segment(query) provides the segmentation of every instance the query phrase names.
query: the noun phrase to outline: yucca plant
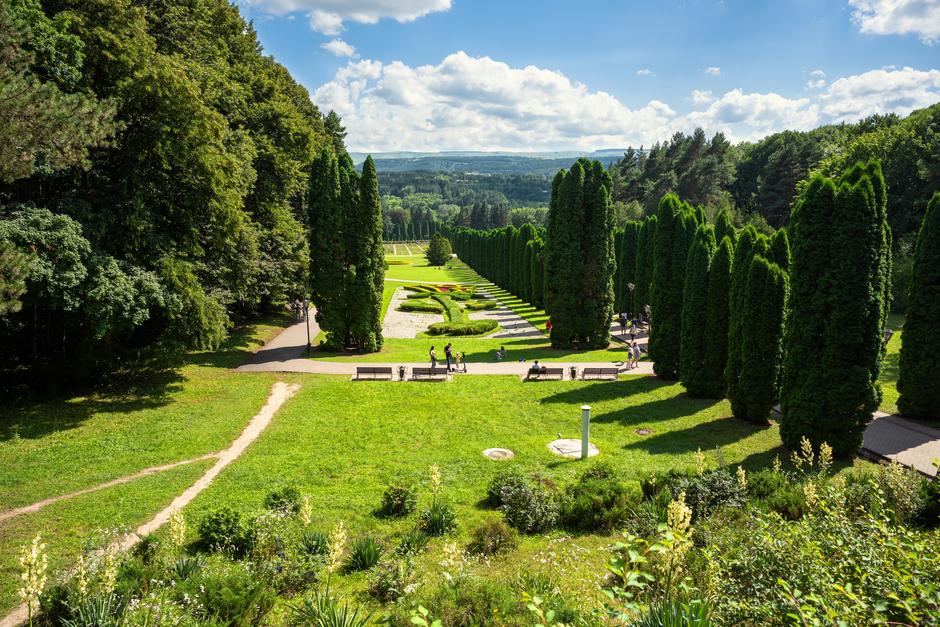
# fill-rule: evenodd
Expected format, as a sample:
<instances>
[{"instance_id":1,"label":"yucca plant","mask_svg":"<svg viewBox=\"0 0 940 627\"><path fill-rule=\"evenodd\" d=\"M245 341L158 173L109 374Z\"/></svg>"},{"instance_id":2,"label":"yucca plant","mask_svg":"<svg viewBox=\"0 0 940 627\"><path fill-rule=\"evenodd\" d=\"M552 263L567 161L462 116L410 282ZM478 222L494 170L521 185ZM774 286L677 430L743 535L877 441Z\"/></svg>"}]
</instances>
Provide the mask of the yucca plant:
<instances>
[{"instance_id":1,"label":"yucca plant","mask_svg":"<svg viewBox=\"0 0 940 627\"><path fill-rule=\"evenodd\" d=\"M704 601L694 600L686 603L674 598L660 601L651 605L641 617L632 623L632 627L709 627L712 623L708 606Z\"/></svg>"},{"instance_id":2,"label":"yucca plant","mask_svg":"<svg viewBox=\"0 0 940 627\"><path fill-rule=\"evenodd\" d=\"M318 627L362 627L368 624L372 617L372 613L359 617L360 608L357 606L351 607L344 601L341 606L339 598L330 595L328 587L322 591L316 590L312 596L305 597L299 606L289 606L295 617L294 624Z\"/></svg>"},{"instance_id":3,"label":"yucca plant","mask_svg":"<svg viewBox=\"0 0 940 627\"><path fill-rule=\"evenodd\" d=\"M423 550L427 545L431 537L422 530L416 528L409 531L402 537L395 552L402 556L411 555L415 555Z\"/></svg>"},{"instance_id":4,"label":"yucca plant","mask_svg":"<svg viewBox=\"0 0 940 627\"><path fill-rule=\"evenodd\" d=\"M377 564L382 555L383 549L373 537L369 536L365 536L357 540L352 544L349 556L346 565L347 571L351 572L369 570Z\"/></svg>"},{"instance_id":5,"label":"yucca plant","mask_svg":"<svg viewBox=\"0 0 940 627\"><path fill-rule=\"evenodd\" d=\"M122 599L112 594L92 597L80 605L71 619L62 619L63 627L121 627L124 623L124 612L127 606Z\"/></svg>"},{"instance_id":6,"label":"yucca plant","mask_svg":"<svg viewBox=\"0 0 940 627\"><path fill-rule=\"evenodd\" d=\"M190 556L182 555L170 566L170 571L174 579L181 582L189 579L203 567L204 562L201 556Z\"/></svg>"},{"instance_id":7,"label":"yucca plant","mask_svg":"<svg viewBox=\"0 0 940 627\"><path fill-rule=\"evenodd\" d=\"M329 550L329 542L327 536L321 531L307 531L301 538L301 544L305 551L312 555L326 555Z\"/></svg>"}]
</instances>

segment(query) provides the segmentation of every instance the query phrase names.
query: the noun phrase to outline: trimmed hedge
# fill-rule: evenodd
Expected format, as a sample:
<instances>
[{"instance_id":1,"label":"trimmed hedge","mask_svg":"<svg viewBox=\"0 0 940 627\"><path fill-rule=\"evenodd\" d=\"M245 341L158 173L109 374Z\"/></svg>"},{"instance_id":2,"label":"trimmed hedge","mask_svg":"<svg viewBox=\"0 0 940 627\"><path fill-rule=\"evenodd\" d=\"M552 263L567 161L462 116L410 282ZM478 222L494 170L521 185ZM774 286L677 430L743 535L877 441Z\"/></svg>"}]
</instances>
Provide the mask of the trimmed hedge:
<instances>
[{"instance_id":1,"label":"trimmed hedge","mask_svg":"<svg viewBox=\"0 0 940 627\"><path fill-rule=\"evenodd\" d=\"M494 300L478 300L476 301L470 301L465 304L465 309L473 311L486 310L494 309L497 305Z\"/></svg>"},{"instance_id":2,"label":"trimmed hedge","mask_svg":"<svg viewBox=\"0 0 940 627\"><path fill-rule=\"evenodd\" d=\"M445 322L435 323L429 326L428 331L429 335L444 335L455 336L478 335L485 334L494 331L498 326L497 322L493 320L478 320L464 323L455 323Z\"/></svg>"},{"instance_id":3,"label":"trimmed hedge","mask_svg":"<svg viewBox=\"0 0 940 627\"><path fill-rule=\"evenodd\" d=\"M437 302L422 300L406 300L400 304L397 310L404 312L418 312L441 313L444 311L444 307Z\"/></svg>"}]
</instances>

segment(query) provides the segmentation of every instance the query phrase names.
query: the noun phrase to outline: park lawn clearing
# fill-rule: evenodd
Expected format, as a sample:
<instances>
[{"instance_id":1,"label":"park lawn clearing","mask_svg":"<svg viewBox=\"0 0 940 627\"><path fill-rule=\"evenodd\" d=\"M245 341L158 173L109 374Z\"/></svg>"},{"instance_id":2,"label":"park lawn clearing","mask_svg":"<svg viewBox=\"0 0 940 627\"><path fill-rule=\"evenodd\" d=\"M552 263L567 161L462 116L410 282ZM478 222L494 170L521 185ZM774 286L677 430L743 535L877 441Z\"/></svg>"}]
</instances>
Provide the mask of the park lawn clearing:
<instances>
[{"instance_id":1,"label":"park lawn clearing","mask_svg":"<svg viewBox=\"0 0 940 627\"><path fill-rule=\"evenodd\" d=\"M57 397L6 408L0 422L0 502L4 511L99 484L153 466L189 459L226 448L264 404L273 383L279 379L290 382L292 378L268 372L248 379L232 371L253 350L278 333L286 322L280 318L236 330L221 351L164 356L154 375L138 380L135 384L118 388L104 388L78 396Z\"/></svg>"},{"instance_id":2,"label":"park lawn clearing","mask_svg":"<svg viewBox=\"0 0 940 627\"><path fill-rule=\"evenodd\" d=\"M898 413L897 403L899 396L897 385L899 374L900 348L902 340L902 332L900 329L895 331L888 343L887 349L879 379L883 395L882 403L879 409L890 414Z\"/></svg>"},{"instance_id":3,"label":"park lawn clearing","mask_svg":"<svg viewBox=\"0 0 940 627\"><path fill-rule=\"evenodd\" d=\"M398 256L387 258L408 260L408 265L390 265L385 272L385 279L398 282L405 281L420 283L482 283L486 281L460 260L453 260L442 266L431 266L423 256L417 256L405 257Z\"/></svg>"},{"instance_id":4,"label":"park lawn clearing","mask_svg":"<svg viewBox=\"0 0 940 627\"><path fill-rule=\"evenodd\" d=\"M28 544L37 533L41 533L49 558L49 584L55 581L54 574L60 569L73 567L75 558L89 545L104 546L150 519L156 511L170 504L174 498L198 479L216 460L204 460L138 479L134 481L52 504L38 512L10 519L0 524L0 617L19 604L16 589L20 585L18 555L21 547Z\"/></svg>"}]
</instances>

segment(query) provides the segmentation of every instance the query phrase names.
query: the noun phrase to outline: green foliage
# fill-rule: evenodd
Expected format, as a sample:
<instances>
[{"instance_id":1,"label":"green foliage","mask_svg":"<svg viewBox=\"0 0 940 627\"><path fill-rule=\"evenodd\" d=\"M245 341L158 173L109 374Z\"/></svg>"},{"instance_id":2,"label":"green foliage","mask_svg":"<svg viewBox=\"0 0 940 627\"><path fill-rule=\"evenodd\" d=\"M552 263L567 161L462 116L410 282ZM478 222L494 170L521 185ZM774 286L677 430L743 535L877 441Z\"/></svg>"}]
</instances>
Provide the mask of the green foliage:
<instances>
[{"instance_id":1,"label":"green foliage","mask_svg":"<svg viewBox=\"0 0 940 627\"><path fill-rule=\"evenodd\" d=\"M409 587L413 585L414 576L414 566L410 559L395 559L380 562L371 574L369 582L369 592L372 597L383 603L393 603L407 595Z\"/></svg>"},{"instance_id":2,"label":"green foliage","mask_svg":"<svg viewBox=\"0 0 940 627\"><path fill-rule=\"evenodd\" d=\"M731 267L732 272L729 292L727 361L724 367L723 378L728 391L739 382L742 363L741 347L742 343L744 322L747 316L746 302L747 294L747 283L750 271L750 265L760 238L753 226L747 226L739 234Z\"/></svg>"},{"instance_id":3,"label":"green foliage","mask_svg":"<svg viewBox=\"0 0 940 627\"><path fill-rule=\"evenodd\" d=\"M631 623L631 627L708 627L712 624L710 606L703 600L694 600L687 602L675 598L655 602L636 620Z\"/></svg>"},{"instance_id":4,"label":"green foliage","mask_svg":"<svg viewBox=\"0 0 940 627\"><path fill-rule=\"evenodd\" d=\"M539 480L532 482L510 482L503 486L500 492L501 509L508 524L523 533L532 534L545 532L554 528L559 521L559 506L557 497L544 482Z\"/></svg>"},{"instance_id":5,"label":"green foliage","mask_svg":"<svg viewBox=\"0 0 940 627\"><path fill-rule=\"evenodd\" d=\"M767 424L770 412L777 401L782 355L783 324L789 290L788 276L781 268L760 256L754 256L751 262L742 311L743 318L740 322L740 346L739 350L740 370L738 378L730 383L728 393L733 413L736 417L759 424Z\"/></svg>"},{"instance_id":6,"label":"green foliage","mask_svg":"<svg viewBox=\"0 0 940 627\"><path fill-rule=\"evenodd\" d=\"M524 474L514 467L510 466L499 471L490 481L487 487L487 500L491 505L498 506L502 504L502 493L504 488L514 486L526 485L528 480Z\"/></svg>"},{"instance_id":7,"label":"green foliage","mask_svg":"<svg viewBox=\"0 0 940 627\"><path fill-rule=\"evenodd\" d=\"M351 211L347 209L346 229L348 273L352 273L353 277L348 288L347 310L350 338L353 346L371 352L378 351L383 343L380 318L384 283L384 255L382 241L382 218L375 165L371 157L367 157L363 166L361 179L358 183L359 200L351 203Z\"/></svg>"},{"instance_id":8,"label":"green foliage","mask_svg":"<svg viewBox=\"0 0 940 627\"><path fill-rule=\"evenodd\" d=\"M22 307L21 297L26 290L26 280L29 258L8 242L0 242L0 317L19 311Z\"/></svg>"},{"instance_id":9,"label":"green foliage","mask_svg":"<svg viewBox=\"0 0 940 627\"><path fill-rule=\"evenodd\" d=\"M402 536L396 549L396 553L404 556L415 555L421 552L427 545L430 540L430 536L424 531L418 528L413 528L408 531Z\"/></svg>"},{"instance_id":10,"label":"green foliage","mask_svg":"<svg viewBox=\"0 0 940 627\"><path fill-rule=\"evenodd\" d=\"M419 516L418 528L430 536L441 536L453 532L457 526L457 515L455 510L452 505L443 500L435 498L429 507L421 512Z\"/></svg>"},{"instance_id":11,"label":"green foliage","mask_svg":"<svg viewBox=\"0 0 940 627\"><path fill-rule=\"evenodd\" d=\"M425 255L430 265L435 266L441 266L450 261L452 252L450 241L440 233L435 233L432 237Z\"/></svg>"},{"instance_id":12,"label":"green foliage","mask_svg":"<svg viewBox=\"0 0 940 627\"><path fill-rule=\"evenodd\" d=\"M900 373L898 383L899 398L898 407L903 414L923 419L940 420L940 396L937 389L937 380L940 375L937 358L940 353L940 191L933 196L923 220L917 239L912 270L908 305L900 354Z\"/></svg>"},{"instance_id":13,"label":"green foliage","mask_svg":"<svg viewBox=\"0 0 940 627\"><path fill-rule=\"evenodd\" d=\"M728 357L730 314L730 295L732 279L733 244L731 238L726 236L720 242L709 267L708 278L707 304L705 314L705 352L702 365L703 371L700 381L700 391L703 396L711 398L721 398L725 395L727 388L725 373Z\"/></svg>"},{"instance_id":14,"label":"green foliage","mask_svg":"<svg viewBox=\"0 0 940 627\"><path fill-rule=\"evenodd\" d=\"M488 520L473 529L468 547L469 552L477 555L490 556L514 550L518 543L518 533L501 520Z\"/></svg>"},{"instance_id":15,"label":"green foliage","mask_svg":"<svg viewBox=\"0 0 940 627\"><path fill-rule=\"evenodd\" d=\"M417 506L417 490L413 484L402 479L400 479L388 486L383 494L382 502L378 510L381 516L392 517L398 517L405 516L413 512Z\"/></svg>"},{"instance_id":16,"label":"green foliage","mask_svg":"<svg viewBox=\"0 0 940 627\"><path fill-rule=\"evenodd\" d=\"M616 263L613 247L613 228L610 195L611 178L599 163L580 158L569 171L561 170L555 179L550 207L544 266L546 309L552 321L551 343L554 348L569 348L576 346L591 348L607 347L609 340L609 329L614 300L613 279Z\"/></svg>"},{"instance_id":17,"label":"green foliage","mask_svg":"<svg viewBox=\"0 0 940 627\"><path fill-rule=\"evenodd\" d=\"M397 309L403 312L416 312L439 313L444 313L444 307L439 302L424 300L418 300L409 298L409 299L402 302Z\"/></svg>"},{"instance_id":18,"label":"green foliage","mask_svg":"<svg viewBox=\"0 0 940 627\"><path fill-rule=\"evenodd\" d=\"M292 514L296 513L300 510L302 498L300 490L295 485L287 485L270 492L265 498L264 505L266 509Z\"/></svg>"},{"instance_id":19,"label":"green foliage","mask_svg":"<svg viewBox=\"0 0 940 627\"><path fill-rule=\"evenodd\" d=\"M233 553L235 555L245 555L250 549L253 542L251 531L243 521L239 512L227 507L223 507L207 514L200 522L198 527L199 541L202 546L208 549Z\"/></svg>"},{"instance_id":20,"label":"green foliage","mask_svg":"<svg viewBox=\"0 0 940 627\"><path fill-rule=\"evenodd\" d=\"M289 606L297 624L319 627L364 627L371 623L372 613L360 615L361 607L353 606L330 593L328 588L314 590L313 594L304 597L298 605Z\"/></svg>"},{"instance_id":21,"label":"green foliage","mask_svg":"<svg viewBox=\"0 0 940 627\"><path fill-rule=\"evenodd\" d=\"M791 262L792 308L787 324L781 398L783 415L780 437L787 446L794 449L805 435L816 447L825 440L839 456L851 454L862 444L862 434L882 396L877 383L884 351L883 332L890 304L890 232L887 225L885 183L878 162L856 165L837 183L820 175L813 178L796 208L790 229L794 243Z\"/></svg>"},{"instance_id":22,"label":"green foliage","mask_svg":"<svg viewBox=\"0 0 940 627\"><path fill-rule=\"evenodd\" d=\"M705 369L708 352L712 345L707 334L707 322L711 304L709 300L709 270L716 247L712 228L705 224L698 226L689 254L686 267L682 307L679 372L681 381L691 396L700 397L708 395L715 374Z\"/></svg>"},{"instance_id":23,"label":"green foliage","mask_svg":"<svg viewBox=\"0 0 940 627\"><path fill-rule=\"evenodd\" d=\"M274 591L241 564L221 562L214 562L211 567L202 568L197 575L186 582L185 588L192 598L199 598L207 609L209 617L221 623L242 625L257 624L273 609L276 597Z\"/></svg>"},{"instance_id":24,"label":"green foliage","mask_svg":"<svg viewBox=\"0 0 940 627\"><path fill-rule=\"evenodd\" d=\"M635 297L637 308L641 309L651 303L650 288L652 281L653 259L655 235L658 217L654 214L644 220L638 235L636 257L636 283L637 287Z\"/></svg>"},{"instance_id":25,"label":"green foliage","mask_svg":"<svg viewBox=\"0 0 940 627\"><path fill-rule=\"evenodd\" d=\"M567 528L576 530L608 532L620 528L631 514L633 510L640 502L642 494L638 486L625 483L612 476L600 476L596 473L586 473L578 482L569 486L561 500L560 513L561 524Z\"/></svg>"},{"instance_id":26,"label":"green foliage","mask_svg":"<svg viewBox=\"0 0 940 627\"><path fill-rule=\"evenodd\" d=\"M345 564L345 568L349 572L363 571L372 569L379 561L383 553L381 545L371 536L365 536L354 541L350 548L349 555Z\"/></svg>"},{"instance_id":27,"label":"green foliage","mask_svg":"<svg viewBox=\"0 0 940 627\"><path fill-rule=\"evenodd\" d=\"M692 509L693 521L706 517L720 507L741 508L746 503L747 497L745 489L740 485L735 476L725 469L717 469L697 475L680 478L673 484L672 491L674 498L684 491L686 504Z\"/></svg>"}]
</instances>

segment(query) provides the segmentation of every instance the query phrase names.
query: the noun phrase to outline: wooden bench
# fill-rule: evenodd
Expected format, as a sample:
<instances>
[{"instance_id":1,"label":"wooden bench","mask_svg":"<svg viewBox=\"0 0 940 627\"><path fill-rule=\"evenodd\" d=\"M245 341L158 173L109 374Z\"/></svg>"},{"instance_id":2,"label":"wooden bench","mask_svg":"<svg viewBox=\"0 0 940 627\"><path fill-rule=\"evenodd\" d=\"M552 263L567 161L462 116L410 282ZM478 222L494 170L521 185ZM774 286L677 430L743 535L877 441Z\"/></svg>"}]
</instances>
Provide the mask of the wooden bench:
<instances>
[{"instance_id":1,"label":"wooden bench","mask_svg":"<svg viewBox=\"0 0 940 627\"><path fill-rule=\"evenodd\" d=\"M361 367L357 366L355 378L357 380L367 378L375 380L382 379L393 380L393 372L391 367Z\"/></svg>"},{"instance_id":2,"label":"wooden bench","mask_svg":"<svg viewBox=\"0 0 940 627\"><path fill-rule=\"evenodd\" d=\"M617 379L619 375L619 369L615 367L585 367L582 372L582 379Z\"/></svg>"},{"instance_id":3,"label":"wooden bench","mask_svg":"<svg viewBox=\"0 0 940 627\"><path fill-rule=\"evenodd\" d=\"M564 380L564 368L558 367L541 367L538 371L528 370L524 380L528 381L533 380L537 380L550 379L554 378L560 380Z\"/></svg>"},{"instance_id":4,"label":"wooden bench","mask_svg":"<svg viewBox=\"0 0 940 627\"><path fill-rule=\"evenodd\" d=\"M449 373L447 367L412 367L412 380L445 380L449 377Z\"/></svg>"}]
</instances>

